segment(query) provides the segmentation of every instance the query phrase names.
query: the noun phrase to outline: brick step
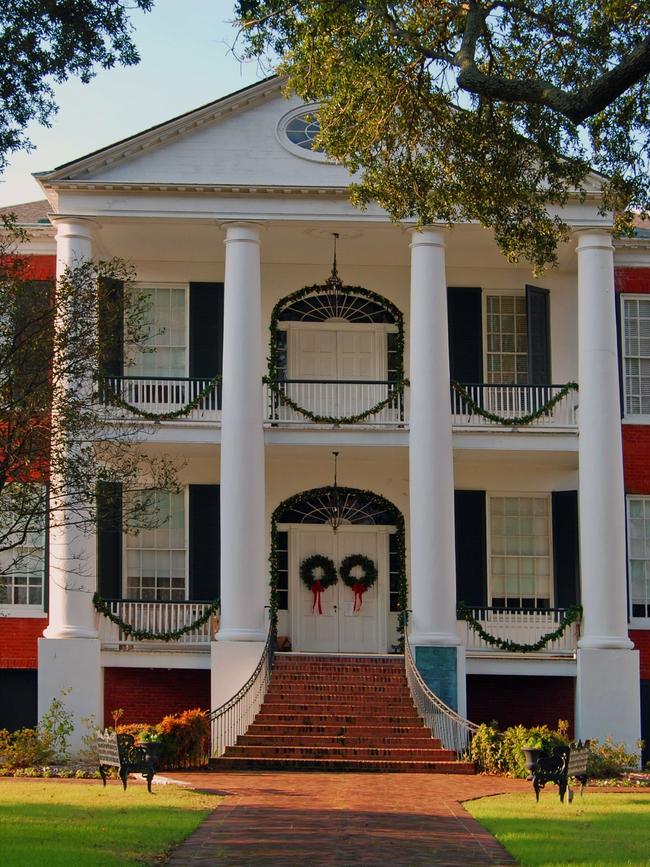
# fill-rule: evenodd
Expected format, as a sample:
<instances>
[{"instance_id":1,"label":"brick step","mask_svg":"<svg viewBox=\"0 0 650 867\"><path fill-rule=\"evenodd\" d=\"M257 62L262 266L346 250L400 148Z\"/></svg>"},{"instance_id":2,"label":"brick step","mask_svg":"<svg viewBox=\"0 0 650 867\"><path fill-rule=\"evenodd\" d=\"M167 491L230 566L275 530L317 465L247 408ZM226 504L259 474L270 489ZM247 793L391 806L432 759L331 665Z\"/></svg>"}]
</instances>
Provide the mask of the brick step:
<instances>
[{"instance_id":1,"label":"brick step","mask_svg":"<svg viewBox=\"0 0 650 867\"><path fill-rule=\"evenodd\" d=\"M333 677L356 676L386 676L395 677L404 676L404 666L350 666L314 665L310 664L290 666L280 666L276 664L273 669L273 673L278 675L293 674L300 674L314 676L329 676Z\"/></svg>"},{"instance_id":2,"label":"brick step","mask_svg":"<svg viewBox=\"0 0 650 867\"><path fill-rule=\"evenodd\" d=\"M430 740L431 736L429 730L422 725L378 726L360 725L356 726L340 725L331 725L269 724L263 724L253 723L248 730L247 735L275 737L300 737L304 736L372 738L378 742L387 737L408 737L411 741Z\"/></svg>"},{"instance_id":3,"label":"brick step","mask_svg":"<svg viewBox=\"0 0 650 867\"><path fill-rule=\"evenodd\" d=\"M338 685L342 684L378 686L384 685L408 688L407 681L403 673L377 674L356 673L340 675L335 678L322 674L295 672L288 673L280 672L273 672L272 684L288 684L292 685L299 684L330 684L334 682Z\"/></svg>"},{"instance_id":4,"label":"brick step","mask_svg":"<svg viewBox=\"0 0 650 867\"><path fill-rule=\"evenodd\" d=\"M327 691L332 692L335 685L337 692L342 689L351 692L366 692L371 694L377 692L393 692L403 694L408 694L408 687L406 681L393 681L378 677L376 680L360 679L355 680L329 679L316 680L312 679L289 680L274 677L271 682L269 690L291 690L301 692Z\"/></svg>"},{"instance_id":5,"label":"brick step","mask_svg":"<svg viewBox=\"0 0 650 867\"><path fill-rule=\"evenodd\" d=\"M383 694L370 698L364 695L345 694L304 694L287 692L285 693L275 693L265 699L264 706L279 706L286 709L290 707L300 711L305 707L309 709L326 707L336 710L344 706L371 711L372 707L393 709L397 707L410 708L414 707L410 696Z\"/></svg>"},{"instance_id":6,"label":"brick step","mask_svg":"<svg viewBox=\"0 0 650 867\"><path fill-rule=\"evenodd\" d=\"M262 705L261 714L272 714L276 717L280 714L290 714L301 717L314 715L319 716L329 715L338 717L347 716L364 717L383 716L400 717L404 719L414 719L417 715L413 706L402 704L389 704L384 707L370 707L364 702L351 703L319 701L310 701L303 704L297 704L285 702L266 702Z\"/></svg>"},{"instance_id":7,"label":"brick step","mask_svg":"<svg viewBox=\"0 0 650 867\"><path fill-rule=\"evenodd\" d=\"M293 689L271 686L266 693L265 700L274 703L280 702L303 703L320 703L325 702L331 704L353 704L360 703L366 706L376 703L387 704L410 704L412 700L409 694L400 689L392 690L387 690L380 687L349 690L343 687L337 692L332 692L332 685L324 685L319 689L307 690L302 686Z\"/></svg>"},{"instance_id":8,"label":"brick step","mask_svg":"<svg viewBox=\"0 0 650 867\"><path fill-rule=\"evenodd\" d=\"M351 734L341 735L319 735L309 734L299 735L294 733L284 734L254 734L249 729L247 733L238 737L237 746L272 747L346 747L369 748L433 749L438 750L442 749L440 741L429 736L424 737L414 738L412 734L399 736L390 734L379 736L375 734L368 736L363 736Z\"/></svg>"},{"instance_id":9,"label":"brick step","mask_svg":"<svg viewBox=\"0 0 650 867\"><path fill-rule=\"evenodd\" d=\"M452 761L411 761L389 760L331 759L265 758L223 757L209 760L210 769L215 771L238 770L325 771L413 773L437 773L467 775L473 775L476 771L471 763Z\"/></svg>"},{"instance_id":10,"label":"brick step","mask_svg":"<svg viewBox=\"0 0 650 867\"><path fill-rule=\"evenodd\" d=\"M329 713L316 712L312 713L291 713L284 710L280 712L271 712L267 709L263 708L255 719L254 724L281 724L286 723L294 725L338 725L355 726L360 725L373 726L410 726L414 725L423 727L424 723L417 715L414 708L410 714L399 714Z\"/></svg>"},{"instance_id":11,"label":"brick step","mask_svg":"<svg viewBox=\"0 0 650 867\"><path fill-rule=\"evenodd\" d=\"M227 757L240 756L244 757L279 758L336 758L406 760L410 761L425 760L450 761L454 760L454 752L434 747L426 748L420 746L407 748L375 746L371 747L323 746L306 746L276 745L267 744L262 746L252 746L238 745L227 747L224 754Z\"/></svg>"}]
</instances>

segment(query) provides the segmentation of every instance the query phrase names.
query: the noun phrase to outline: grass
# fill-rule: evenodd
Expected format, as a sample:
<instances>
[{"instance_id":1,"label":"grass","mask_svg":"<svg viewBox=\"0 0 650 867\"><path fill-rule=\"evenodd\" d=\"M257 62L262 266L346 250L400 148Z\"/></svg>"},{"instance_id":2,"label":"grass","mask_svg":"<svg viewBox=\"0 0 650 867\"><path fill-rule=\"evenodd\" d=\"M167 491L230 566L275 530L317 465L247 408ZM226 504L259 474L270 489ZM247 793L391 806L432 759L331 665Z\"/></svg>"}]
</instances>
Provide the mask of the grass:
<instances>
[{"instance_id":1,"label":"grass","mask_svg":"<svg viewBox=\"0 0 650 867\"><path fill-rule=\"evenodd\" d=\"M572 864L596 867L603 865L650 865L650 793L587 793L581 798L577 793L572 804L560 804L556 786L541 793L539 805L535 801L533 792L489 797L464 803L465 808L497 838L523 867L561 867Z\"/></svg>"},{"instance_id":2,"label":"grass","mask_svg":"<svg viewBox=\"0 0 650 867\"><path fill-rule=\"evenodd\" d=\"M0 781L0 861L3 867L58 867L62 865L77 867L108 867L152 863L189 834L222 800L219 796L199 793L171 785L154 786L153 794L148 793L145 786L130 784L125 793L120 785L103 786L94 782L69 784L48 781L30 782Z\"/></svg>"}]
</instances>

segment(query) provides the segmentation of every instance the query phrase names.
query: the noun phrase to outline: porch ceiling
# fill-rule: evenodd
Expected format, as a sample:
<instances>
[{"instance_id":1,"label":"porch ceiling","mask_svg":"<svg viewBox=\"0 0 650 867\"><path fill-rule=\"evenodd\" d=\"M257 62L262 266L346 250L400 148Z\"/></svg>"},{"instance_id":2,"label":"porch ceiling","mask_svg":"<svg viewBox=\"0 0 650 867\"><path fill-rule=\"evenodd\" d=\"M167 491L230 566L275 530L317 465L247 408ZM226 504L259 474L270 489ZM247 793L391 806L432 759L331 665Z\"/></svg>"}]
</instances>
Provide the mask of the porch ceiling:
<instances>
[{"instance_id":1,"label":"porch ceiling","mask_svg":"<svg viewBox=\"0 0 650 867\"><path fill-rule=\"evenodd\" d=\"M338 263L345 282L345 268L362 266L401 268L409 268L409 236L405 226L379 222L303 221L267 221L262 226L262 263L272 265L288 264L313 266L315 280L326 278L331 264L332 232L339 232ZM98 248L102 256L118 256L132 262L188 262L214 265L216 270L223 271L225 229L214 219L151 219L99 217ZM490 233L478 225L457 225L447 232L447 268L473 267L504 269L511 268L500 253ZM575 242L562 245L559 253L561 271L576 271Z\"/></svg>"}]
</instances>

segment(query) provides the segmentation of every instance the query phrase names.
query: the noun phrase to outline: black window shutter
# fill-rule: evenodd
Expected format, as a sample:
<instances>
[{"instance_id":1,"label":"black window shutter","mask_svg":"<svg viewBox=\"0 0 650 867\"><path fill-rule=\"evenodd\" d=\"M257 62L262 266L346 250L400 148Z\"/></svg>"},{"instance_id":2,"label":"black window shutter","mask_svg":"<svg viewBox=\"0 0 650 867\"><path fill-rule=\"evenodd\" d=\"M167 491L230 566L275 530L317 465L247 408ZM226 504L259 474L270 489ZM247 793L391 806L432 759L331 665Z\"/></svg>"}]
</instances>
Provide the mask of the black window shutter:
<instances>
[{"instance_id":1,"label":"black window shutter","mask_svg":"<svg viewBox=\"0 0 650 867\"><path fill-rule=\"evenodd\" d=\"M556 607L565 608L579 603L580 597L578 498L577 491L557 491L552 493L553 564L554 568L555 602Z\"/></svg>"},{"instance_id":2,"label":"black window shutter","mask_svg":"<svg viewBox=\"0 0 650 867\"><path fill-rule=\"evenodd\" d=\"M189 485L189 598L198 601L211 601L220 598L220 491L218 484Z\"/></svg>"},{"instance_id":3,"label":"black window shutter","mask_svg":"<svg viewBox=\"0 0 650 867\"><path fill-rule=\"evenodd\" d=\"M482 293L480 287L448 287L448 317L450 368L451 379L461 383L483 383L482 314Z\"/></svg>"},{"instance_id":4,"label":"black window shutter","mask_svg":"<svg viewBox=\"0 0 650 867\"><path fill-rule=\"evenodd\" d=\"M549 290L533 286L526 285L526 296L528 336L528 376L530 384L542 385L551 384L550 341Z\"/></svg>"},{"instance_id":5,"label":"black window shutter","mask_svg":"<svg viewBox=\"0 0 650 867\"><path fill-rule=\"evenodd\" d=\"M619 293L615 293L615 311L617 339L617 352L619 379L619 389L620 409L621 419L625 414L624 381L623 346L623 338L622 309L623 297Z\"/></svg>"},{"instance_id":6,"label":"black window shutter","mask_svg":"<svg viewBox=\"0 0 650 867\"><path fill-rule=\"evenodd\" d=\"M49 613L49 556L50 550L49 541L50 519L50 486L47 482L45 485L45 509L44 532L44 553L43 586L43 612Z\"/></svg>"},{"instance_id":7,"label":"black window shutter","mask_svg":"<svg viewBox=\"0 0 650 867\"><path fill-rule=\"evenodd\" d=\"M99 371L102 376L119 377L124 375L124 282L109 278L102 278L99 293L98 316Z\"/></svg>"},{"instance_id":8,"label":"black window shutter","mask_svg":"<svg viewBox=\"0 0 650 867\"><path fill-rule=\"evenodd\" d=\"M190 377L210 379L222 372L223 340L224 283L206 282L190 282L189 321L189 367ZM217 387L218 408L221 408L221 386Z\"/></svg>"},{"instance_id":9,"label":"black window shutter","mask_svg":"<svg viewBox=\"0 0 650 867\"><path fill-rule=\"evenodd\" d=\"M455 519L456 568L457 600L470 607L478 607L485 606L487 602L487 560L486 537L486 495L484 491L456 490L454 494Z\"/></svg>"},{"instance_id":10,"label":"black window shutter","mask_svg":"<svg viewBox=\"0 0 650 867\"><path fill-rule=\"evenodd\" d=\"M97 487L97 585L99 594L106 599L118 599L123 597L122 584L122 485L116 482L100 482Z\"/></svg>"}]
</instances>

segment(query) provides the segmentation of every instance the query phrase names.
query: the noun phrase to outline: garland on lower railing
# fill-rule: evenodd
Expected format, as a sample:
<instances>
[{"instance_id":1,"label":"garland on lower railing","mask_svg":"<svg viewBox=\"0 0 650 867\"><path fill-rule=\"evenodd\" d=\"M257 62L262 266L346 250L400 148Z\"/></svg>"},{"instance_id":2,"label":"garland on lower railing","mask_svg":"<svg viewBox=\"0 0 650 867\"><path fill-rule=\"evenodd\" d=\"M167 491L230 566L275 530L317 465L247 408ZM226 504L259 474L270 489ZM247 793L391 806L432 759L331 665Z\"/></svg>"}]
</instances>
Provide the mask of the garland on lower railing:
<instances>
[{"instance_id":1,"label":"garland on lower railing","mask_svg":"<svg viewBox=\"0 0 650 867\"><path fill-rule=\"evenodd\" d=\"M573 382L567 382L560 391L534 412L518 417L508 417L500 416L485 409L478 404L461 384L456 381L451 381L451 387L463 400L471 411L493 422L507 426L516 427L528 425L545 415L551 410L572 391L579 391L578 383Z\"/></svg>"},{"instance_id":2,"label":"garland on lower railing","mask_svg":"<svg viewBox=\"0 0 650 867\"><path fill-rule=\"evenodd\" d=\"M190 623L175 630L164 632L154 632L147 630L137 629L125 621L111 610L108 603L96 592L93 596L93 604L96 610L117 626L127 636L137 641L146 640L157 640L168 642L177 640L204 625L220 608L220 601L216 600L212 602L203 614Z\"/></svg>"},{"instance_id":3,"label":"garland on lower railing","mask_svg":"<svg viewBox=\"0 0 650 867\"><path fill-rule=\"evenodd\" d=\"M221 381L221 375L217 374L195 397L192 401L177 410L165 413L155 413L144 410L124 400L108 385L104 377L97 377L99 395L111 405L125 410L146 420L155 421L167 421L188 416L193 411L199 408L201 403L214 389Z\"/></svg>"},{"instance_id":4,"label":"garland on lower railing","mask_svg":"<svg viewBox=\"0 0 650 867\"><path fill-rule=\"evenodd\" d=\"M482 625L471 613L469 609L461 601L457 607L457 613L458 619L464 620L472 630L478 634L483 641L490 645L512 653L532 653L542 649L548 644L561 638L568 627L579 620L582 614L582 607L578 605L569 607L563 615L557 628L553 631L542 635L539 640L531 644L521 644L508 639L503 639L487 632Z\"/></svg>"},{"instance_id":5,"label":"garland on lower railing","mask_svg":"<svg viewBox=\"0 0 650 867\"><path fill-rule=\"evenodd\" d=\"M263 381L282 404L299 413L311 421L317 424L345 425L358 423L379 412L391 403L398 396L403 396L405 386L409 385L408 379L394 383L394 388L390 389L387 397L363 412L352 416L340 417L319 415L299 405L283 391L280 385L281 381L277 382L272 380L267 376L263 376Z\"/></svg>"}]
</instances>

